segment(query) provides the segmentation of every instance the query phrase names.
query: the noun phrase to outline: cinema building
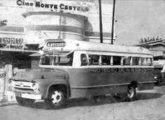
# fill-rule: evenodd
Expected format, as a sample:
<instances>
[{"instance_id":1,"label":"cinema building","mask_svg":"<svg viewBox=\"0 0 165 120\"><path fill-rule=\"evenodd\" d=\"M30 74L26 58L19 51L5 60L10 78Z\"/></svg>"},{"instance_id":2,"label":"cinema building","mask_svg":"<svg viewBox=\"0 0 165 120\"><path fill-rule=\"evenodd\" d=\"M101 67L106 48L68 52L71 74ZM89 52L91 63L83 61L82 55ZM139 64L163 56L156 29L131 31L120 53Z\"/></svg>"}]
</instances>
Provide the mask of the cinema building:
<instances>
[{"instance_id":1,"label":"cinema building","mask_svg":"<svg viewBox=\"0 0 165 120\"><path fill-rule=\"evenodd\" d=\"M12 25L8 24L0 27L0 52L1 56L0 65L1 67L6 64L10 64L14 67L21 69L26 68L37 68L39 56L37 54L44 44L46 39L54 39L65 40L69 39L96 42L100 42L99 16L98 1L90 0L71 0L73 1L67 0L60 1L44 0L40 1L32 0L16 0L13 4L20 9L23 9L24 12L19 15L23 17L24 25L22 26ZM108 4L103 2L102 5L103 30L104 42L110 42L111 38L111 32L112 4ZM19 23L14 23L17 24Z\"/></svg>"}]
</instances>

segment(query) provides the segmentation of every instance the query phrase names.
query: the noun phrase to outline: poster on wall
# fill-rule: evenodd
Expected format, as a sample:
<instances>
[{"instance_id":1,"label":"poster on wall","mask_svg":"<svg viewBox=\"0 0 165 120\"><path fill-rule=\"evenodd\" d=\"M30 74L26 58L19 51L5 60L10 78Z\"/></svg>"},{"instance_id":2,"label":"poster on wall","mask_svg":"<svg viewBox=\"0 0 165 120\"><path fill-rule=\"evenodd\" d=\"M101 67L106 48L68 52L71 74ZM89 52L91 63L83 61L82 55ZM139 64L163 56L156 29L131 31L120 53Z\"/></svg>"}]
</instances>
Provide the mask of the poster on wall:
<instances>
[{"instance_id":1,"label":"poster on wall","mask_svg":"<svg viewBox=\"0 0 165 120\"><path fill-rule=\"evenodd\" d=\"M7 34L0 33L0 49L3 50L4 49L5 50L14 51L19 50L23 50L24 48L24 40L22 36L20 35L14 35L10 34L6 35Z\"/></svg>"}]
</instances>

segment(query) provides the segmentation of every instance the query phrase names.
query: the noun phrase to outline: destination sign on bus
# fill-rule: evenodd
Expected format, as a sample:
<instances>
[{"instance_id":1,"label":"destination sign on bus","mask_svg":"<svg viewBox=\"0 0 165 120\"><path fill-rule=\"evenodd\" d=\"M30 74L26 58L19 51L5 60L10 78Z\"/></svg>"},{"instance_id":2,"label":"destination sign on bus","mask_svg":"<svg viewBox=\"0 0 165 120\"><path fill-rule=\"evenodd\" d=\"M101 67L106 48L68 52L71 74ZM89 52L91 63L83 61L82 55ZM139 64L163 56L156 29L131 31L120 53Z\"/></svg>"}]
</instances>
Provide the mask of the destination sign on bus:
<instances>
[{"instance_id":1,"label":"destination sign on bus","mask_svg":"<svg viewBox=\"0 0 165 120\"><path fill-rule=\"evenodd\" d=\"M47 47L64 47L65 46L65 42L64 41L60 41L58 42L47 42Z\"/></svg>"}]
</instances>

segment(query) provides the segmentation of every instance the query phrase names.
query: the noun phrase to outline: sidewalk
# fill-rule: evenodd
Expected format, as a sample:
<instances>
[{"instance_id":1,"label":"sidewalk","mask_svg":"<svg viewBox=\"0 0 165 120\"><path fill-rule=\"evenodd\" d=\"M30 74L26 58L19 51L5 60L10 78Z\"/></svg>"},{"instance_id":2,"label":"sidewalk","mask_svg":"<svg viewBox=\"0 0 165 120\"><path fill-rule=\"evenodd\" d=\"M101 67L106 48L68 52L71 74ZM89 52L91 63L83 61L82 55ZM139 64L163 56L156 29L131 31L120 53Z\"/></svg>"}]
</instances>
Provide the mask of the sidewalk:
<instances>
[{"instance_id":1,"label":"sidewalk","mask_svg":"<svg viewBox=\"0 0 165 120\"><path fill-rule=\"evenodd\" d=\"M17 102L15 101L0 101L0 107L4 107L10 105L17 105Z\"/></svg>"},{"instance_id":2,"label":"sidewalk","mask_svg":"<svg viewBox=\"0 0 165 120\"><path fill-rule=\"evenodd\" d=\"M0 107L1 107L9 105L13 105L17 104L15 97L15 94L12 92L8 91L6 95L5 96L2 94L0 94Z\"/></svg>"}]
</instances>

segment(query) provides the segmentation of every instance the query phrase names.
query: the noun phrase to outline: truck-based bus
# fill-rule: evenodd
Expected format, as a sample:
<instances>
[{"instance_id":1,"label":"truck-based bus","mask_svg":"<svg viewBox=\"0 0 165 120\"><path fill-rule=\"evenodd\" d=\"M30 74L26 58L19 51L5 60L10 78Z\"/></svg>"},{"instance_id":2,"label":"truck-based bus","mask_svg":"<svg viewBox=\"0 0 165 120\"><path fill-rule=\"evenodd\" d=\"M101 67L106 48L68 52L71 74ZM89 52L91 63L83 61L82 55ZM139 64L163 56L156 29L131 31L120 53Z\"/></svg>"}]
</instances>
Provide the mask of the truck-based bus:
<instances>
[{"instance_id":1,"label":"truck-based bus","mask_svg":"<svg viewBox=\"0 0 165 120\"><path fill-rule=\"evenodd\" d=\"M44 45L40 59L40 68L35 70L27 70L26 72L22 72L18 73L11 79L11 83L14 88L15 93L17 102L22 105L25 103L32 103L36 100L45 100L46 103L52 107L58 108L64 105L67 99L87 97L93 97L103 95L115 94L120 93L126 93L126 97L133 100L136 95L136 89L140 90L153 89L155 81L154 76L153 57L150 51L144 48L132 46L127 46L111 45L109 44L80 41L68 40L63 40L49 39Z\"/></svg>"}]
</instances>

